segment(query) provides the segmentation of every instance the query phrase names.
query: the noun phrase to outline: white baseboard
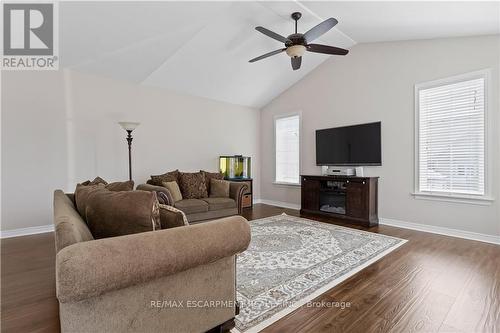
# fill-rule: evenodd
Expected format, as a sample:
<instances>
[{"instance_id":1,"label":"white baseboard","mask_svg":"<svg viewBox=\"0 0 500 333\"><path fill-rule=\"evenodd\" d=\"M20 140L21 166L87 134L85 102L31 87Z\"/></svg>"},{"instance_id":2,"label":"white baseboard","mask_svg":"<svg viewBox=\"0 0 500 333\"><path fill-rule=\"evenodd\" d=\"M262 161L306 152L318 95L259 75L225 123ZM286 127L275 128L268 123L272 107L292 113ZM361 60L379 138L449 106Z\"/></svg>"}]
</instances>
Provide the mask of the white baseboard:
<instances>
[{"instance_id":1,"label":"white baseboard","mask_svg":"<svg viewBox=\"0 0 500 333\"><path fill-rule=\"evenodd\" d=\"M49 224L51 225L47 225L32 227L15 229L9 230L5 230L0 232L0 238L8 238L22 236L37 234L42 233L53 232L54 228L53 224Z\"/></svg>"},{"instance_id":2,"label":"white baseboard","mask_svg":"<svg viewBox=\"0 0 500 333\"><path fill-rule=\"evenodd\" d=\"M478 233L462 230L449 228L430 225L416 223L387 218L379 218L379 224L384 225L391 226L425 232L460 238L484 242L500 245L500 236L491 235ZM258 199L253 202L255 203L259 203L286 208L300 210L300 205L284 202L262 199Z\"/></svg>"},{"instance_id":3,"label":"white baseboard","mask_svg":"<svg viewBox=\"0 0 500 333\"><path fill-rule=\"evenodd\" d=\"M300 210L300 205L284 202L268 200L264 199L256 199L255 201L254 199L254 203L260 203L274 206L291 209Z\"/></svg>"},{"instance_id":4,"label":"white baseboard","mask_svg":"<svg viewBox=\"0 0 500 333\"><path fill-rule=\"evenodd\" d=\"M484 242L500 245L500 236L491 235L478 233L462 230L449 228L430 225L416 223L403 221L394 219L384 218L379 218L379 224L414 230L425 232L460 238Z\"/></svg>"}]
</instances>

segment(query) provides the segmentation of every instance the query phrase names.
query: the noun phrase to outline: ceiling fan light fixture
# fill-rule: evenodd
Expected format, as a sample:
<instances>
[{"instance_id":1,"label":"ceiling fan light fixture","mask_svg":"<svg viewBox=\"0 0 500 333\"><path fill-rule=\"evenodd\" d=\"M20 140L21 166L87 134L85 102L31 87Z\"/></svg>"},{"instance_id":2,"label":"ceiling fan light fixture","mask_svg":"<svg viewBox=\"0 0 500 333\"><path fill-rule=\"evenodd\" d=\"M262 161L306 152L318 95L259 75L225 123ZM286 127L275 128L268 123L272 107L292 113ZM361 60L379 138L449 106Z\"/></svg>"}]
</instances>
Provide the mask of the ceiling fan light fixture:
<instances>
[{"instance_id":1,"label":"ceiling fan light fixture","mask_svg":"<svg viewBox=\"0 0 500 333\"><path fill-rule=\"evenodd\" d=\"M306 49L306 47L302 45L295 45L288 47L286 50L287 55L293 58L300 57L305 53Z\"/></svg>"},{"instance_id":2,"label":"ceiling fan light fixture","mask_svg":"<svg viewBox=\"0 0 500 333\"><path fill-rule=\"evenodd\" d=\"M303 15L299 12L295 12L290 16L295 22L295 32L286 37L260 26L254 28L261 33L271 38L284 44L285 48L278 49L249 60L250 64L251 63L285 52L291 59L291 66L294 71L300 69L302 61L302 57L306 51L316 53L332 55L344 55L348 54L348 50L337 47L319 44L309 44L314 40L320 37L334 27L339 22L334 18L329 18L318 24L304 33L298 33L297 22Z\"/></svg>"}]
</instances>

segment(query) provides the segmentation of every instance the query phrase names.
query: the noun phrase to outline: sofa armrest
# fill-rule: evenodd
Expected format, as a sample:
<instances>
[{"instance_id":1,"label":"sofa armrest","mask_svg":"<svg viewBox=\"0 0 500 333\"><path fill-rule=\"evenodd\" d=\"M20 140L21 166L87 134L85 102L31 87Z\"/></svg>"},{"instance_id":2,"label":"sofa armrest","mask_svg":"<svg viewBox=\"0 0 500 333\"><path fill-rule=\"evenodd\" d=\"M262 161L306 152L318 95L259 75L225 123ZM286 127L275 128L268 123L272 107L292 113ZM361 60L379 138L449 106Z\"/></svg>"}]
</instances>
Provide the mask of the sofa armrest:
<instances>
[{"instance_id":1,"label":"sofa armrest","mask_svg":"<svg viewBox=\"0 0 500 333\"><path fill-rule=\"evenodd\" d=\"M61 303L74 302L98 296L111 291L121 289L173 274L216 261L223 258L232 256L243 251L248 247L250 240L250 226L242 216L233 216L213 221L184 227L102 239L74 244L63 249L56 255L56 289L57 297Z\"/></svg>"},{"instance_id":2,"label":"sofa armrest","mask_svg":"<svg viewBox=\"0 0 500 333\"><path fill-rule=\"evenodd\" d=\"M159 208L161 227L161 229L166 229L178 227L185 226L189 225L187 218L184 212L172 206L160 204Z\"/></svg>"},{"instance_id":3,"label":"sofa armrest","mask_svg":"<svg viewBox=\"0 0 500 333\"><path fill-rule=\"evenodd\" d=\"M182 211L176 212L170 210L164 209L160 209L160 216L161 228L165 229L187 225L185 215ZM167 188L161 186L157 186L149 184L141 184L137 186L136 190L139 190L155 192L157 193L158 200L161 205L174 206L174 200L170 192Z\"/></svg>"},{"instance_id":4,"label":"sofa armrest","mask_svg":"<svg viewBox=\"0 0 500 333\"><path fill-rule=\"evenodd\" d=\"M248 188L248 187L245 183L239 182L230 182L230 198L234 199L236 202L238 209L238 214L242 214L242 199L243 195Z\"/></svg>"},{"instance_id":5,"label":"sofa armrest","mask_svg":"<svg viewBox=\"0 0 500 333\"><path fill-rule=\"evenodd\" d=\"M157 192L158 197L159 201L164 201L159 203L169 205L173 205L174 201L172 196L170 192L166 187L153 185L149 184L141 184L136 187L136 190L140 190L153 192Z\"/></svg>"}]
</instances>

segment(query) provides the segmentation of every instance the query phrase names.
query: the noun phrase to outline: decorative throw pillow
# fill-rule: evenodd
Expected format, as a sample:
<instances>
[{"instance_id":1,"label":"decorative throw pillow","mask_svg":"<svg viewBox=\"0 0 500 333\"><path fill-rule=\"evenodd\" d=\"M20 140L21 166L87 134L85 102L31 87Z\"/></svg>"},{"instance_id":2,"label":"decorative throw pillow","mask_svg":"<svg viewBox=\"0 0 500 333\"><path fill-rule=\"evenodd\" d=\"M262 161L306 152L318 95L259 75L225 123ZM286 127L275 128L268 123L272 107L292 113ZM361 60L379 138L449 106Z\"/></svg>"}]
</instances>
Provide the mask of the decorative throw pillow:
<instances>
[{"instance_id":1,"label":"decorative throw pillow","mask_svg":"<svg viewBox=\"0 0 500 333\"><path fill-rule=\"evenodd\" d=\"M172 205L174 203L183 199L180 189L177 182L176 181L172 181L170 182L163 182L162 185L164 187L169 191L172 197L173 201Z\"/></svg>"},{"instance_id":2,"label":"decorative throw pillow","mask_svg":"<svg viewBox=\"0 0 500 333\"><path fill-rule=\"evenodd\" d=\"M130 181L119 182L107 183L109 184L105 185L105 188L111 191L116 191L114 192L123 191L132 191L134 188L134 181L132 180L128 180Z\"/></svg>"},{"instance_id":3,"label":"decorative throw pillow","mask_svg":"<svg viewBox=\"0 0 500 333\"><path fill-rule=\"evenodd\" d=\"M100 177L96 177L93 181L88 180L84 182L81 183L81 185L88 186L102 184L106 185L108 184L105 180Z\"/></svg>"},{"instance_id":4,"label":"decorative throw pillow","mask_svg":"<svg viewBox=\"0 0 500 333\"><path fill-rule=\"evenodd\" d=\"M133 190L134 186L134 181L132 180L120 182L117 182L109 183L100 177L96 177L93 181L89 181L89 180L86 181L81 183L81 185L88 186L90 186L102 184L106 186L106 188L112 191L129 191Z\"/></svg>"},{"instance_id":5,"label":"decorative throw pillow","mask_svg":"<svg viewBox=\"0 0 500 333\"><path fill-rule=\"evenodd\" d=\"M97 177L92 181L91 181L89 185L95 185L102 184L107 185L108 183L102 178L98 176L99 177Z\"/></svg>"},{"instance_id":6,"label":"decorative throw pillow","mask_svg":"<svg viewBox=\"0 0 500 333\"><path fill-rule=\"evenodd\" d=\"M205 178L205 181L207 188L208 193L210 193L211 179L216 179L220 180L224 179L224 175L222 173L218 172L209 172L201 170L199 171L204 174Z\"/></svg>"},{"instance_id":7,"label":"decorative throw pillow","mask_svg":"<svg viewBox=\"0 0 500 333\"><path fill-rule=\"evenodd\" d=\"M96 177L93 181L86 181L80 184L77 184L75 191L75 201L78 211L83 218L85 218L85 214L86 202L89 194L99 187L103 187L111 191L132 191L134 187L134 181L129 181L108 183L100 177Z\"/></svg>"},{"instance_id":8,"label":"decorative throw pillow","mask_svg":"<svg viewBox=\"0 0 500 333\"><path fill-rule=\"evenodd\" d=\"M89 194L86 205L85 214L85 219L92 234L96 239L137 233L149 231L153 231L161 229L159 207L156 192L142 191L126 191L114 192L101 187Z\"/></svg>"},{"instance_id":9,"label":"decorative throw pillow","mask_svg":"<svg viewBox=\"0 0 500 333\"><path fill-rule=\"evenodd\" d=\"M229 197L230 191L230 182L225 180L223 180L211 179L210 196L211 197Z\"/></svg>"},{"instance_id":10,"label":"decorative throw pillow","mask_svg":"<svg viewBox=\"0 0 500 333\"><path fill-rule=\"evenodd\" d=\"M205 181L205 177L202 172L190 173L185 173L181 172L179 176L179 183L180 189L182 193L182 197L185 199L193 199L204 198L208 197L207 189Z\"/></svg>"},{"instance_id":11,"label":"decorative throw pillow","mask_svg":"<svg viewBox=\"0 0 500 333\"><path fill-rule=\"evenodd\" d=\"M147 181L149 184L158 186L162 186L162 182L178 181L178 179L180 172L177 170L173 170L175 171L168 172L164 174L158 175L151 175L151 179Z\"/></svg>"},{"instance_id":12,"label":"decorative throw pillow","mask_svg":"<svg viewBox=\"0 0 500 333\"><path fill-rule=\"evenodd\" d=\"M93 191L105 189L105 184L89 185L83 185L91 183L88 181L81 184L77 184L74 195L75 199L76 209L85 221L85 212L88 198Z\"/></svg>"}]
</instances>

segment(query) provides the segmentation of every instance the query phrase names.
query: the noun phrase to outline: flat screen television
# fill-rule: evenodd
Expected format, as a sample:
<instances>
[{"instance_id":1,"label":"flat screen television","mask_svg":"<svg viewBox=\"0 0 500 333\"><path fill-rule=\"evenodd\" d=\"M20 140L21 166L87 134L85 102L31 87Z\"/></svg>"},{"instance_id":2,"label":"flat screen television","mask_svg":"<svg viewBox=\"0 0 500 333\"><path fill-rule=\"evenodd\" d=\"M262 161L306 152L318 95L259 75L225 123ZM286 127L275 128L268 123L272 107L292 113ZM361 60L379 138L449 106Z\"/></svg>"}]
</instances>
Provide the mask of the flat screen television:
<instances>
[{"instance_id":1,"label":"flat screen television","mask_svg":"<svg viewBox=\"0 0 500 333\"><path fill-rule=\"evenodd\" d=\"M381 121L372 123L316 130L316 165L343 166L358 166L381 165Z\"/></svg>"}]
</instances>

